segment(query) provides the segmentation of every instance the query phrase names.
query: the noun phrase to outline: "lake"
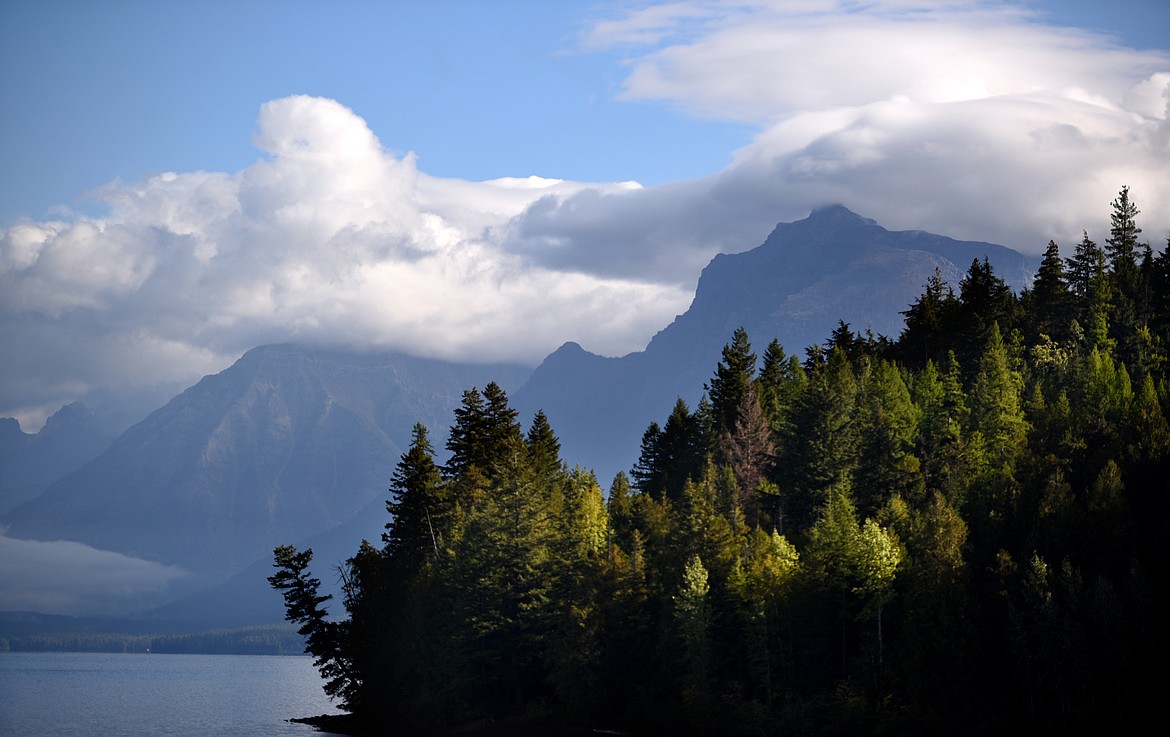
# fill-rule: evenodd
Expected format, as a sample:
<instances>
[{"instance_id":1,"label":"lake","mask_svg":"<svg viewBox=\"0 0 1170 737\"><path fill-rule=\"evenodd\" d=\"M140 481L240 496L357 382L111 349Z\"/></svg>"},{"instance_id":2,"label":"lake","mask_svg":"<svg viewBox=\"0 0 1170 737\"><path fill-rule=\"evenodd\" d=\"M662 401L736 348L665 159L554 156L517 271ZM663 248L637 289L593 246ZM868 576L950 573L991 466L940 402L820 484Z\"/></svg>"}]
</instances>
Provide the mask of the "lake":
<instances>
[{"instance_id":1,"label":"lake","mask_svg":"<svg viewBox=\"0 0 1170 737\"><path fill-rule=\"evenodd\" d=\"M88 737L97 733L109 737L165 736L170 737L292 736L321 735L309 726L285 722L289 718L339 712L322 691L322 680L307 656L262 656L59 653L0 653L0 735L19 737Z\"/></svg>"}]
</instances>

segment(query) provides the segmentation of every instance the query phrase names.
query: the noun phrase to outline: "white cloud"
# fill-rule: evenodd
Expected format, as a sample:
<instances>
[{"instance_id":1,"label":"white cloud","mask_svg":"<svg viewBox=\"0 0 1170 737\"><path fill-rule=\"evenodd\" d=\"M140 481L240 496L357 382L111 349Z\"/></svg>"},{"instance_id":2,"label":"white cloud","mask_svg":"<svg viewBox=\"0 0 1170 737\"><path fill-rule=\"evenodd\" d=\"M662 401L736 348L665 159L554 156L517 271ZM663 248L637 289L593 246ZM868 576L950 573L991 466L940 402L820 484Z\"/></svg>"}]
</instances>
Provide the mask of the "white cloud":
<instances>
[{"instance_id":1,"label":"white cloud","mask_svg":"<svg viewBox=\"0 0 1170 737\"><path fill-rule=\"evenodd\" d=\"M41 542L16 539L0 534L0 611L34 611L52 614L106 614L127 613L129 607L157 604L158 594L190 575L181 569L94 548L80 543L68 541Z\"/></svg>"},{"instance_id":2,"label":"white cloud","mask_svg":"<svg viewBox=\"0 0 1170 737\"><path fill-rule=\"evenodd\" d=\"M527 211L517 231L533 253L554 263L580 263L599 250L609 258L593 267L621 274L623 266L653 269L664 278L683 279L716 250L740 250L756 244L777 221L802 217L819 204L842 203L892 229L925 229L959 238L992 241L1035 254L1053 237L1069 249L1084 228L1099 241L1107 235L1109 204L1124 184L1142 209L1141 224L1154 247L1163 246L1170 227L1170 107L1170 54L1119 48L1111 39L1080 30L1055 27L1011 4L910 1L864 2L839 1L717 2L699 0L633 10L593 25L584 45L624 49L629 72L621 94L630 101L663 101L694 115L759 125L755 140L735 153L731 166L705 179L662 187L624 198L586 194Z\"/></svg>"},{"instance_id":3,"label":"white cloud","mask_svg":"<svg viewBox=\"0 0 1170 737\"><path fill-rule=\"evenodd\" d=\"M586 191L619 193L637 190L637 183L587 184L537 178L468 182L430 177L418 171L412 155L395 156L384 149L362 119L336 101L298 95L262 105L255 142L266 156L238 173L166 173L135 184L111 183L98 194L111 208L107 218L40 223L24 222L0 233L0 333L20 353L1 360L0 412L35 420L72 395L120 381L190 382L259 343L289 340L386 347L439 358L536 362L567 339L577 340L602 352L622 353L637 349L690 299L684 290L630 274L613 277L548 267L504 242L508 222L535 201L552 202Z\"/></svg>"}]
</instances>

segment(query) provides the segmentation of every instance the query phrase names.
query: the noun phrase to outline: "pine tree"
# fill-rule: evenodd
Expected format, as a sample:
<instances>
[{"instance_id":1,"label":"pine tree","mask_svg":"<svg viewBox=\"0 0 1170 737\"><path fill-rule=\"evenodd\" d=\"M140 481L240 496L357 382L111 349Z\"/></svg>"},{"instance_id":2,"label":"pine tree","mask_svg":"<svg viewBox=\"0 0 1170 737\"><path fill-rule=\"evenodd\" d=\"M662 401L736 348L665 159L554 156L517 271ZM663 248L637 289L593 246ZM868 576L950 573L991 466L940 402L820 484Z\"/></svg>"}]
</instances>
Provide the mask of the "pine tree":
<instances>
[{"instance_id":1,"label":"pine tree","mask_svg":"<svg viewBox=\"0 0 1170 737\"><path fill-rule=\"evenodd\" d=\"M1065 339L1068 332L1070 302L1068 286L1064 271L1064 263L1059 254L1059 248L1054 241L1050 241L1046 250L1031 290L1030 329L1029 333L1034 341L1041 335L1046 335L1058 342Z\"/></svg>"},{"instance_id":2,"label":"pine tree","mask_svg":"<svg viewBox=\"0 0 1170 737\"><path fill-rule=\"evenodd\" d=\"M473 467L478 468L481 472L489 465L490 457L487 439L488 423L483 396L476 387L463 391L460 406L454 410L455 421L450 429L446 446L451 455L445 467L445 471L448 476L460 476Z\"/></svg>"},{"instance_id":3,"label":"pine tree","mask_svg":"<svg viewBox=\"0 0 1170 737\"><path fill-rule=\"evenodd\" d=\"M742 397L733 425L722 430L719 439L719 457L734 473L738 489L738 503L744 514L748 527L756 527L760 521L760 501L757 496L761 482L766 480L773 466L775 452L770 430L759 402L755 385L751 383Z\"/></svg>"},{"instance_id":4,"label":"pine tree","mask_svg":"<svg viewBox=\"0 0 1170 737\"><path fill-rule=\"evenodd\" d=\"M639 492L649 496L660 497L665 494L665 477L662 458L662 430L657 422L651 422L644 432L642 437L639 458L630 471L630 476Z\"/></svg>"},{"instance_id":5,"label":"pine tree","mask_svg":"<svg viewBox=\"0 0 1170 737\"><path fill-rule=\"evenodd\" d=\"M715 430L717 434L732 427L737 419L737 414L754 376L756 367L756 355L752 352L746 331L741 327L734 331L731 343L724 346L721 361L717 366L715 374L705 389L712 405L715 424Z\"/></svg>"},{"instance_id":6,"label":"pine tree","mask_svg":"<svg viewBox=\"0 0 1170 737\"><path fill-rule=\"evenodd\" d=\"M485 387L483 392L484 404L484 417L486 422L485 435L488 457L492 459L498 457L499 451L514 441L522 438L517 411L510 406L507 395L499 385L491 381Z\"/></svg>"},{"instance_id":7,"label":"pine tree","mask_svg":"<svg viewBox=\"0 0 1170 737\"><path fill-rule=\"evenodd\" d=\"M1089 238L1085 231L1082 241L1077 245L1074 256L1068 262L1068 277L1070 290L1074 299L1074 314L1083 331L1088 348L1111 349L1112 342L1109 336L1109 314L1112 304L1112 298L1106 266L1105 251Z\"/></svg>"},{"instance_id":8,"label":"pine tree","mask_svg":"<svg viewBox=\"0 0 1170 737\"><path fill-rule=\"evenodd\" d=\"M859 393L857 421L860 441L858 469L853 490L859 507L865 515L874 514L893 495L916 501L921 497L923 482L919 459L914 453L915 443L918 436L919 412L913 402L901 374L892 362L877 361Z\"/></svg>"},{"instance_id":9,"label":"pine tree","mask_svg":"<svg viewBox=\"0 0 1170 737\"><path fill-rule=\"evenodd\" d=\"M298 634L305 638L305 652L314 655L314 665L326 680L325 691L329 696L339 698L343 708L352 709L361 705L362 675L353 668L347 645L348 623L327 621L328 612L322 605L333 598L319 593L320 580L310 575L307 570L314 554L311 548L301 551L292 546L285 545L274 548L274 566L278 571L267 579L272 587L282 592L286 608L286 620L299 624Z\"/></svg>"},{"instance_id":10,"label":"pine tree","mask_svg":"<svg viewBox=\"0 0 1170 737\"><path fill-rule=\"evenodd\" d=\"M781 488L784 495L784 517L799 530L805 529L812 521L815 510L825 502L829 489L850 489L858 455L858 431L855 421L857 382L844 350L835 349L824 366L810 375L808 389L802 397L795 422L794 443L785 450Z\"/></svg>"},{"instance_id":11,"label":"pine tree","mask_svg":"<svg viewBox=\"0 0 1170 737\"><path fill-rule=\"evenodd\" d=\"M709 607L707 599L710 589L707 569L698 555L693 555L687 560L683 573L681 585L673 598L674 608L674 626L678 657L682 675L681 692L692 725L704 721L708 688L707 679L711 660L709 624Z\"/></svg>"},{"instance_id":12,"label":"pine tree","mask_svg":"<svg viewBox=\"0 0 1170 737\"><path fill-rule=\"evenodd\" d=\"M786 356L784 350L778 340L772 339L763 356L761 370L756 382L758 390L760 404L771 428L775 439L782 440L790 434L793 415L800 397L807 387L807 378L797 356Z\"/></svg>"},{"instance_id":13,"label":"pine tree","mask_svg":"<svg viewBox=\"0 0 1170 737\"><path fill-rule=\"evenodd\" d=\"M996 275L986 256L982 261L974 260L960 285L958 316L958 330L962 338L957 351L961 364L970 368L977 365L977 359L986 344L993 325L999 325L1001 330L1011 330L1015 321L1015 299L1010 289L1002 279Z\"/></svg>"},{"instance_id":14,"label":"pine tree","mask_svg":"<svg viewBox=\"0 0 1170 737\"><path fill-rule=\"evenodd\" d=\"M419 422L413 427L411 444L398 463L389 488L393 497L386 505L392 519L386 525L387 532L382 535L387 554L406 575L414 575L426 560L436 560L440 554L440 545L448 542L443 540L449 513L447 496L426 428Z\"/></svg>"},{"instance_id":15,"label":"pine tree","mask_svg":"<svg viewBox=\"0 0 1170 737\"><path fill-rule=\"evenodd\" d=\"M526 438L530 462L538 478L550 480L554 479L562 469L562 461L560 455L561 445L552 428L543 410L538 410L534 417Z\"/></svg>"},{"instance_id":16,"label":"pine tree","mask_svg":"<svg viewBox=\"0 0 1170 737\"><path fill-rule=\"evenodd\" d=\"M1141 213L1130 199L1128 186L1124 186L1111 204L1112 207L1110 237L1106 239L1110 268L1119 279L1128 279L1137 271L1137 255L1138 243L1137 236L1143 231L1136 225L1136 216Z\"/></svg>"},{"instance_id":17,"label":"pine tree","mask_svg":"<svg viewBox=\"0 0 1170 737\"><path fill-rule=\"evenodd\" d=\"M1010 367L1006 348L997 324L993 324L985 349L981 357L971 396L971 423L973 431L980 433L985 443L991 464L997 468L1012 465L1023 445L1028 428L1024 416L1021 397L1023 385L1022 377Z\"/></svg>"},{"instance_id":18,"label":"pine tree","mask_svg":"<svg viewBox=\"0 0 1170 737\"><path fill-rule=\"evenodd\" d=\"M909 308L901 313L905 317L903 329L897 344L899 354L912 366L922 366L929 360L939 361L947 351L955 347L953 325L957 318L959 303L952 290L942 278L938 267L924 286L924 291Z\"/></svg>"},{"instance_id":19,"label":"pine tree","mask_svg":"<svg viewBox=\"0 0 1170 737\"><path fill-rule=\"evenodd\" d=\"M699 420L696 416L691 414L685 401L678 398L661 434L658 457L663 481L663 491L667 499L677 500L681 494L683 486L687 481L699 478L706 463L707 447Z\"/></svg>"}]
</instances>

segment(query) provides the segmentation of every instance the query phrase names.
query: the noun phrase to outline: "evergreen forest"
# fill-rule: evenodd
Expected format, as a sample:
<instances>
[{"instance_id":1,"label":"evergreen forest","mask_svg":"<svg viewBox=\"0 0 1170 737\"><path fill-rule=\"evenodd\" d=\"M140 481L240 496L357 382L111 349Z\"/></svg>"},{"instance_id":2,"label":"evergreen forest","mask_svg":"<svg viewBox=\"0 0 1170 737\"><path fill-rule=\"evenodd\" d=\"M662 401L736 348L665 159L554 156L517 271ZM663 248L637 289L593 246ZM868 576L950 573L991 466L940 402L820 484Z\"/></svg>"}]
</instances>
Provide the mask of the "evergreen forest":
<instances>
[{"instance_id":1,"label":"evergreen forest","mask_svg":"<svg viewBox=\"0 0 1170 737\"><path fill-rule=\"evenodd\" d=\"M465 390L445 442L450 459L440 464L428 429L419 425L392 475L386 530L379 544L365 542L341 568L344 614L330 612L310 569L312 550L277 547L271 585L280 591L334 697L364 730L388 733L435 733L487 719L553 733L600 727L635 734L992 734L1135 729L1160 711L1168 652L1164 612L1170 532L1170 243L1159 252L1139 240L1138 211L1125 187L1112 203L1111 231L1102 247L1085 235L1068 253L1050 242L1031 288L1014 294L985 260L973 262L957 286L934 275L908 310L897 338L856 332L845 323L799 357L772 340L759 355L742 328L731 335L696 407L679 399L669 416L645 429L637 464L603 489L590 471L569 464L543 412L524 427L497 384Z\"/></svg>"}]
</instances>

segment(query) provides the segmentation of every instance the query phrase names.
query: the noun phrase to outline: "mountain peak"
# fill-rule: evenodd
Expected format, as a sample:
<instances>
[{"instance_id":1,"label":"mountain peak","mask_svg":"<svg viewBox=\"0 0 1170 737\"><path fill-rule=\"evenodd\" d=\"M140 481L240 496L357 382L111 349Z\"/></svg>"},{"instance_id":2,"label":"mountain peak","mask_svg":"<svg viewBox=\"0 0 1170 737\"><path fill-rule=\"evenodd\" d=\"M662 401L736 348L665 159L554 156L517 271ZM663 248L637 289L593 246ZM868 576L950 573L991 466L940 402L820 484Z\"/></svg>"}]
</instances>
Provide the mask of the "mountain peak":
<instances>
[{"instance_id":1,"label":"mountain peak","mask_svg":"<svg viewBox=\"0 0 1170 737\"><path fill-rule=\"evenodd\" d=\"M824 206L813 209L807 220L816 223L840 225L878 226L877 221L860 216L839 203Z\"/></svg>"}]
</instances>

